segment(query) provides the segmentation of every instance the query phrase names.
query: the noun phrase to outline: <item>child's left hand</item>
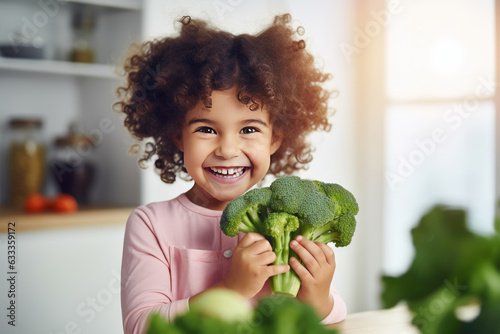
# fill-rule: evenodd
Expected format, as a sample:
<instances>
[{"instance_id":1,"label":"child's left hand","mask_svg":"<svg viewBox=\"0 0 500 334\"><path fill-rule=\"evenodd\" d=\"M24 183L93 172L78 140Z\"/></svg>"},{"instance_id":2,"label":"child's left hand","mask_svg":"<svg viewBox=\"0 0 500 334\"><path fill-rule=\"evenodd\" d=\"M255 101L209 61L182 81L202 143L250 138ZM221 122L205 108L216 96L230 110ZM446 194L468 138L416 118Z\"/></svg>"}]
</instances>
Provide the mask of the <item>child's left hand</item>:
<instances>
[{"instance_id":1,"label":"child's left hand","mask_svg":"<svg viewBox=\"0 0 500 334\"><path fill-rule=\"evenodd\" d=\"M335 255L332 249L324 243L318 242L313 242L299 235L290 244L291 249L298 255L304 264L303 266L296 258L290 258L290 264L301 280L301 286L297 296L301 300L314 307L322 318L326 317L331 311L333 306L333 298L330 297L330 287L336 267Z\"/></svg>"}]
</instances>

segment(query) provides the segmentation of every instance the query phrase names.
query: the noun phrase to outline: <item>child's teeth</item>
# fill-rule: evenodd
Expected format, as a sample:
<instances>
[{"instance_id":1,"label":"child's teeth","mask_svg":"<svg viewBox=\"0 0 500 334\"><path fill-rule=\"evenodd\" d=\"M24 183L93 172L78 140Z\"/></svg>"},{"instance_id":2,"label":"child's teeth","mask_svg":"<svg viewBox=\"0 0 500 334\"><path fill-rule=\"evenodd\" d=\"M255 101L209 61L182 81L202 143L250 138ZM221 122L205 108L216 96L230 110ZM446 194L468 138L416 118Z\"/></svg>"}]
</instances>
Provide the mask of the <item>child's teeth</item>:
<instances>
[{"instance_id":1,"label":"child's teeth","mask_svg":"<svg viewBox=\"0 0 500 334\"><path fill-rule=\"evenodd\" d=\"M212 171L223 176L220 177L229 178L237 177L239 176L243 173L244 169L245 168L240 168L234 169L236 168L223 169L219 169L211 168Z\"/></svg>"}]
</instances>

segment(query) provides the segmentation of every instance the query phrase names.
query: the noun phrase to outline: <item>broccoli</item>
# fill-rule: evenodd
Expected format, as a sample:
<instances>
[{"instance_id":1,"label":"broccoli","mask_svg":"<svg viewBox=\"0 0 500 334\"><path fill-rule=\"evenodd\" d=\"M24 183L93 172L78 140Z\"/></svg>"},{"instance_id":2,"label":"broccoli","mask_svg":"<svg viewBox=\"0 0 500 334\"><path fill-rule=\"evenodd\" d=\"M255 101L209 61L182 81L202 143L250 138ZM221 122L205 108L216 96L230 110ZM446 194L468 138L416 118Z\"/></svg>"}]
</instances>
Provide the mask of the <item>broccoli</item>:
<instances>
[{"instance_id":1,"label":"broccoli","mask_svg":"<svg viewBox=\"0 0 500 334\"><path fill-rule=\"evenodd\" d=\"M346 214L338 216L337 218L325 224L318 227L303 224L299 234L315 242L329 243L331 242L335 243L336 247L344 247L350 244L355 231L356 223L354 213L348 212Z\"/></svg>"},{"instance_id":2,"label":"broccoli","mask_svg":"<svg viewBox=\"0 0 500 334\"><path fill-rule=\"evenodd\" d=\"M334 214L334 219L329 219L327 223L317 223L320 219L315 219L305 220L310 224L303 224L299 233L308 239L316 242L316 241L325 243L334 242L337 247L344 247L350 244L355 231L356 223L355 216L359 211L358 205L353 195L343 187L337 184L318 182L320 181L314 181L318 188L334 205L333 207L325 201L325 205L330 205L331 210ZM307 212L313 210L317 207L319 199L310 198L303 203L303 211ZM311 209L306 210L306 206L311 206ZM316 209L315 213L319 213L318 209ZM322 204L318 206L324 207Z\"/></svg>"},{"instance_id":3,"label":"broccoli","mask_svg":"<svg viewBox=\"0 0 500 334\"><path fill-rule=\"evenodd\" d=\"M326 195L337 203L339 208L341 212L340 214L345 214L346 212L350 212L355 215L357 215L359 211L359 208L355 198L351 193L341 186L337 184L326 183L322 183L321 186Z\"/></svg>"},{"instance_id":4,"label":"broccoli","mask_svg":"<svg viewBox=\"0 0 500 334\"><path fill-rule=\"evenodd\" d=\"M268 187L251 190L228 204L223 212L220 223L222 231L229 236L235 236L240 232L256 232L265 236L270 241L276 256L275 264L288 264L291 256L295 257L300 261L296 254L289 249L289 243L299 234L314 242L335 243L336 247L344 247L351 243L356 225L355 215L360 211L353 195L338 184L332 184L319 181L302 179L296 176L285 176L277 179ZM295 297L300 287L300 280L293 270L292 271L271 277L270 282L273 294L281 294Z\"/></svg>"},{"instance_id":5,"label":"broccoli","mask_svg":"<svg viewBox=\"0 0 500 334\"><path fill-rule=\"evenodd\" d=\"M313 193L317 188L312 181L303 180L296 176L287 176L276 179L270 186L270 190L272 191L271 197L270 210L276 212L286 212L294 215L298 213L304 199L308 193Z\"/></svg>"},{"instance_id":6,"label":"broccoli","mask_svg":"<svg viewBox=\"0 0 500 334\"><path fill-rule=\"evenodd\" d=\"M269 205L271 197L271 190L268 188L257 188L251 190L232 201L227 205L221 217L220 224L222 231L227 235L233 237L237 235L240 231L245 233L254 232L262 234L263 230L262 221L268 216L267 208Z\"/></svg>"}]
</instances>

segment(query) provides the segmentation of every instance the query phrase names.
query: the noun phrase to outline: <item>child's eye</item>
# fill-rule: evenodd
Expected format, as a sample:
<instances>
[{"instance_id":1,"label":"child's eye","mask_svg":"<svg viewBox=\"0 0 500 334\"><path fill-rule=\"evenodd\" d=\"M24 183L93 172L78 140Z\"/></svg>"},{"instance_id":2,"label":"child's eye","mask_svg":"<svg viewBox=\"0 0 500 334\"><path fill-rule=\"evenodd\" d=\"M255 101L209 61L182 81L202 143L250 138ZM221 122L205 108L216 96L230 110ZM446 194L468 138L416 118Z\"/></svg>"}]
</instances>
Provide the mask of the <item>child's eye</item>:
<instances>
[{"instance_id":1,"label":"child's eye","mask_svg":"<svg viewBox=\"0 0 500 334\"><path fill-rule=\"evenodd\" d=\"M243 128L240 132L242 134L248 134L252 133L259 132L259 129L258 129L254 127L247 127Z\"/></svg>"},{"instance_id":2,"label":"child's eye","mask_svg":"<svg viewBox=\"0 0 500 334\"><path fill-rule=\"evenodd\" d=\"M198 132L210 134L216 134L215 130L209 127L201 127L197 129L196 128L195 132Z\"/></svg>"}]
</instances>

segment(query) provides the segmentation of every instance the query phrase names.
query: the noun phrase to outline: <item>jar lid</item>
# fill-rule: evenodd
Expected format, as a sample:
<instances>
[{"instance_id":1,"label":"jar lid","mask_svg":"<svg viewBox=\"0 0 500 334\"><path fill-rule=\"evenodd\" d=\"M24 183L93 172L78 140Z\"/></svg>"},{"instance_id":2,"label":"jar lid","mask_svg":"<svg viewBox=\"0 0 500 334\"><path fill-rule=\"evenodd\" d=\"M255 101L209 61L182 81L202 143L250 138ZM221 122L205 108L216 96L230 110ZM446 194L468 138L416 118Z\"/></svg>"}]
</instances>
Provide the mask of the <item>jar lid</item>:
<instances>
[{"instance_id":1,"label":"jar lid","mask_svg":"<svg viewBox=\"0 0 500 334\"><path fill-rule=\"evenodd\" d=\"M59 147L70 146L94 146L94 140L91 138L87 136L79 134L73 134L68 136L62 137L57 137L55 140L55 145Z\"/></svg>"},{"instance_id":2,"label":"jar lid","mask_svg":"<svg viewBox=\"0 0 500 334\"><path fill-rule=\"evenodd\" d=\"M43 122L39 119L33 118L14 118L10 120L9 124L11 128L25 128L23 129L32 128L41 128Z\"/></svg>"}]
</instances>

